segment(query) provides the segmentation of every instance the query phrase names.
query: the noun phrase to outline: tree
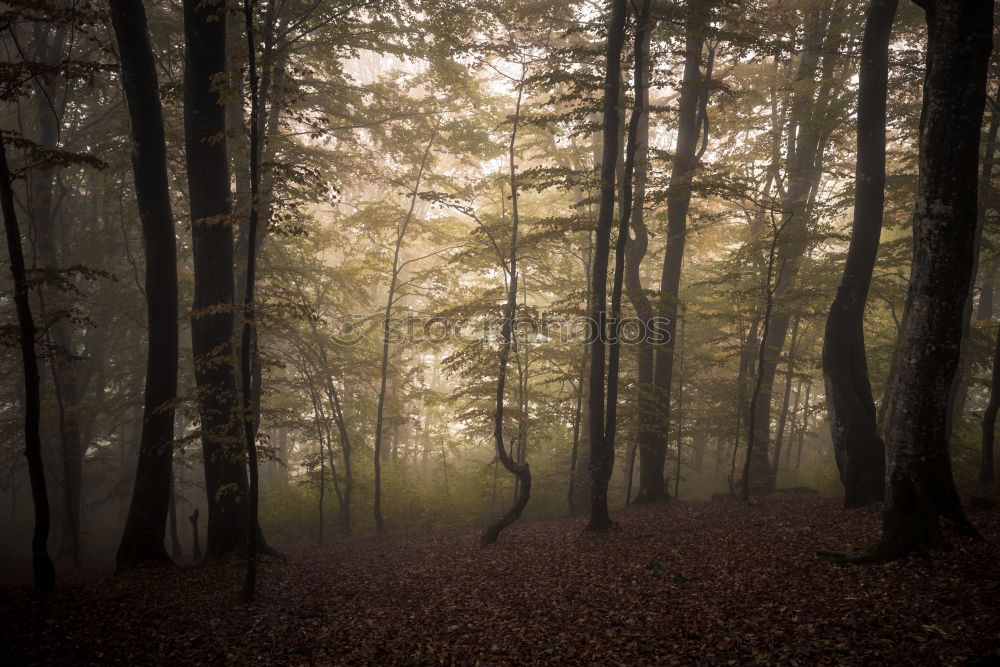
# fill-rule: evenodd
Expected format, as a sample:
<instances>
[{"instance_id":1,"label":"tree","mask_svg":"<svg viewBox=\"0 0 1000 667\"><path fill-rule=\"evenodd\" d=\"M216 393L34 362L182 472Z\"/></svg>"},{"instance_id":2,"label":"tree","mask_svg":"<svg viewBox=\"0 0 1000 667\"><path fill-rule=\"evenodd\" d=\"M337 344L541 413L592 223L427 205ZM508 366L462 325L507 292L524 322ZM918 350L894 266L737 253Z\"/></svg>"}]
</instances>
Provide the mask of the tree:
<instances>
[{"instance_id":1,"label":"tree","mask_svg":"<svg viewBox=\"0 0 1000 667\"><path fill-rule=\"evenodd\" d=\"M18 319L24 388L24 452L28 462L31 490L35 513L32 541L32 562L35 590L49 594L55 590L55 571L47 550L50 516L41 451L40 424L40 386L37 355L35 348L35 326L29 302L29 291L21 240L16 214L14 195L4 142L0 133L0 199L10 262L10 268L14 282L14 297Z\"/></svg>"},{"instance_id":2,"label":"tree","mask_svg":"<svg viewBox=\"0 0 1000 667\"><path fill-rule=\"evenodd\" d=\"M230 173L226 144L225 107L220 102L220 79L226 71L226 7L195 0L184 1L185 54L184 87L184 126L194 265L194 301L191 318L192 341L200 418L208 511L206 558L216 558L242 549L247 543L246 524L248 487L244 433L241 426L242 412L236 378L236 355L232 339L234 311L234 260Z\"/></svg>"},{"instance_id":3,"label":"tree","mask_svg":"<svg viewBox=\"0 0 1000 667\"><path fill-rule=\"evenodd\" d=\"M793 294L797 277L812 241L810 222L814 220L817 193L823 173L823 165L831 135L836 126L835 112L839 109L837 81L850 73L837 67L841 59L840 47L845 38L840 24L845 20L846 0L825 0L803 9L803 43L792 86L793 94L788 115L785 179L777 180L782 215L784 219L782 241L778 249L779 280L774 287L775 308L759 370L761 389L749 409L754 411L755 437L754 457L749 468L753 478L754 492L765 493L774 489L775 479L769 457L772 392L779 358L789 329L791 310L787 302Z\"/></svg>"},{"instance_id":4,"label":"tree","mask_svg":"<svg viewBox=\"0 0 1000 667\"><path fill-rule=\"evenodd\" d=\"M869 376L864 334L864 315L882 227L885 194L886 106L891 31L898 0L872 0L867 12L859 73L854 215L850 243L840 285L827 318L823 351L823 368L826 385L828 414L839 473L845 489L845 506L856 507L879 501L884 497L885 447L877 431L876 411Z\"/></svg>"},{"instance_id":5,"label":"tree","mask_svg":"<svg viewBox=\"0 0 1000 667\"><path fill-rule=\"evenodd\" d=\"M659 500L667 495L663 471L666 455L670 417L670 407L679 293L693 177L699 160L698 141L703 120L701 101L707 94L701 70L705 22L702 17L704 10L691 1L686 7L684 72L678 104L678 128L667 199L667 240L661 276L657 315L665 325L665 340L655 346L655 363L651 400L639 402L651 409L652 414L640 414L640 485L635 502Z\"/></svg>"},{"instance_id":6,"label":"tree","mask_svg":"<svg viewBox=\"0 0 1000 667\"><path fill-rule=\"evenodd\" d=\"M611 231L615 205L616 167L619 154L619 92L621 85L621 57L624 43L627 8L625 0L611 0L606 48L603 113L603 151L600 172L600 188L599 211L594 238L591 285L587 339L590 350L589 389L588 395L591 489L590 494L591 507L588 530L607 530L612 524L608 510L608 487L613 465L613 449L608 447L605 414L605 366L607 335L607 286Z\"/></svg>"},{"instance_id":7,"label":"tree","mask_svg":"<svg viewBox=\"0 0 1000 667\"><path fill-rule=\"evenodd\" d=\"M249 467L249 507L246 532L247 538L247 570L242 592L243 599L248 602L252 601L255 593L257 573L259 488L259 478L254 410L251 344L255 337L255 304L256 258L260 180L260 142L258 121L261 105L260 86L256 61L256 51L253 22L253 0L243 0L247 46L251 109L250 118L250 151L249 162L250 184L250 215L248 232L246 281L244 294L243 321L240 355L240 367L242 386L244 435Z\"/></svg>"},{"instance_id":8,"label":"tree","mask_svg":"<svg viewBox=\"0 0 1000 667\"><path fill-rule=\"evenodd\" d=\"M519 223L516 154L516 141L521 112L525 73L522 65L522 74L518 87L518 94L513 119L509 147L509 174L511 198L511 238L509 256L505 268L508 275L508 292L502 321L496 394L496 406L494 418L494 438L498 460L508 472L516 476L518 482L516 502L505 514L487 528L482 538L482 545L494 544L502 530L518 519L529 501L532 481L530 467L525 460L514 461L504 442L504 407L508 361L515 332L514 328L517 310L518 286L517 260L518 254L518 227Z\"/></svg>"},{"instance_id":9,"label":"tree","mask_svg":"<svg viewBox=\"0 0 1000 667\"><path fill-rule=\"evenodd\" d=\"M913 222L913 263L896 352L896 374L887 397L885 438L889 461L882 539L861 560L887 560L941 545L940 516L961 534L978 535L966 518L953 479L945 428L948 391L958 366L965 302L972 268L976 227L978 146L985 99L986 70L991 51L993 1L934 0L925 6L928 33L919 154L919 182Z\"/></svg>"},{"instance_id":10,"label":"tree","mask_svg":"<svg viewBox=\"0 0 1000 667\"><path fill-rule=\"evenodd\" d=\"M396 291L401 269L400 252L403 246L406 231L412 220L421 185L436 135L436 129L426 144L417 173L413 189L410 194L410 202L406 215L397 228L390 277L382 323L382 353L380 371L380 385L375 429L374 482L375 486L373 511L377 534L385 533L384 519L381 509L381 470L383 427L383 419L387 387L390 343L393 305L397 298Z\"/></svg>"},{"instance_id":11,"label":"tree","mask_svg":"<svg viewBox=\"0 0 1000 667\"><path fill-rule=\"evenodd\" d=\"M132 157L136 195L142 227L146 260L145 290L147 303L148 345L143 417L138 462L131 505L117 556L118 570L125 569L142 560L170 560L164 545L165 527L170 503L174 430L174 402L177 390L178 346L178 304L176 240L170 202L166 161L166 145L156 66L150 45L144 7L141 0L111 0L111 16L121 59L122 79L131 122L133 143Z\"/></svg>"}]
</instances>

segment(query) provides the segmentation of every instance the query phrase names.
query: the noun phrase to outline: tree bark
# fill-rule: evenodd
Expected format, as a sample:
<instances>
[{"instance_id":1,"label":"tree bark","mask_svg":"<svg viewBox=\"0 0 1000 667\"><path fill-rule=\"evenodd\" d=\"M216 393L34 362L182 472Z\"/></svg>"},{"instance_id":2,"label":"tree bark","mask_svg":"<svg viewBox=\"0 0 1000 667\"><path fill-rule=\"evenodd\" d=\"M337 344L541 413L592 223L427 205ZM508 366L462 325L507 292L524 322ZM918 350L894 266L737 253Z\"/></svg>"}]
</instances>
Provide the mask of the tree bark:
<instances>
[{"instance_id":1,"label":"tree bark","mask_svg":"<svg viewBox=\"0 0 1000 667\"><path fill-rule=\"evenodd\" d=\"M976 228L978 150L985 97L986 70L992 46L992 0L935 0L926 6L928 34L923 104L920 129L919 180L913 224L914 245L912 271L903 314L897 358L898 370L888 396L885 434L889 465L882 540L865 556L866 560L888 560L941 545L939 517L945 517L959 533L978 534L966 518L953 479L945 427L948 393L958 365L965 303L972 270Z\"/></svg>"},{"instance_id":2,"label":"tree bark","mask_svg":"<svg viewBox=\"0 0 1000 667\"><path fill-rule=\"evenodd\" d=\"M146 262L145 285L148 327L148 347L142 428L133 494L125 529L117 553L117 570L127 569L144 560L170 561L164 545L165 527L170 501L174 431L174 402L176 398L178 359L178 300L176 240L170 202L165 135L155 61L150 43L144 6L140 0L111 0L111 17L121 59L122 80L130 118L133 143L132 154L135 191L142 227Z\"/></svg>"},{"instance_id":3,"label":"tree bark","mask_svg":"<svg viewBox=\"0 0 1000 667\"><path fill-rule=\"evenodd\" d=\"M225 137L225 108L220 102L216 79L226 71L226 12L218 6L206 4L200 0L184 0L185 48L184 119L194 267L194 301L191 319L192 342L201 426L208 513L205 558L214 559L243 550L247 542L248 486L244 435L241 423L240 393L236 381L236 354L232 338L235 306L234 285L233 215L230 197L230 174Z\"/></svg>"},{"instance_id":4,"label":"tree bark","mask_svg":"<svg viewBox=\"0 0 1000 667\"><path fill-rule=\"evenodd\" d=\"M35 326L30 307L28 284L19 226L17 221L13 188L2 133L0 133L0 207L2 211L14 288L14 298L18 319L24 386L24 431L25 449L35 516L32 540L32 562L35 590L48 594L55 590L55 571L47 549L47 544L50 526L50 515L44 470L41 454L40 419L41 404L40 395L40 378L35 341Z\"/></svg>"}]
</instances>

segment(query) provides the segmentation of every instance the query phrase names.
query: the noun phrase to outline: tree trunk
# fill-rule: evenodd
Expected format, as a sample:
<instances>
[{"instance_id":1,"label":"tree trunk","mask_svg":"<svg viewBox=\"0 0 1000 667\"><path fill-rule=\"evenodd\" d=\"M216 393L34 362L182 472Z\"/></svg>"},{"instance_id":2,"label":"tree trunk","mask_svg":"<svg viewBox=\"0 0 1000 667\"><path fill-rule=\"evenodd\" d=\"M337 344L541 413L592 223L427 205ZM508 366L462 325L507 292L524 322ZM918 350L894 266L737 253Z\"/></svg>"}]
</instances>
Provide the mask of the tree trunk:
<instances>
[{"instance_id":1,"label":"tree trunk","mask_svg":"<svg viewBox=\"0 0 1000 667\"><path fill-rule=\"evenodd\" d=\"M775 298L776 286L772 287L775 260L781 232L786 220L781 227L773 223L773 235L768 256L765 287L765 307L762 319L762 330L758 348L757 371L755 375L755 383L750 403L751 407L757 405L760 399L763 383L763 367L765 363L768 337L772 324L772 314ZM751 477L753 472L754 453L757 442L758 432L755 421L758 417L757 410L751 409L749 414L748 437L741 489L741 499L748 502L751 491ZM754 491L767 490L766 479L770 479L770 470L766 470L764 484L759 479L755 479ZM784 266L783 264L774 283L781 284Z\"/></svg>"},{"instance_id":2,"label":"tree trunk","mask_svg":"<svg viewBox=\"0 0 1000 667\"><path fill-rule=\"evenodd\" d=\"M382 324L382 351L380 373L380 387L377 404L374 449L374 503L373 512L377 535L382 535L385 531L384 519L381 508L381 461L383 457L382 446L384 409L387 389L392 310L396 296L396 291L400 270L400 254L408 227L412 219L422 180L436 135L436 131L429 139L424 151L410 198L410 203L406 216L398 228L394 251L390 280Z\"/></svg>"},{"instance_id":3,"label":"tree trunk","mask_svg":"<svg viewBox=\"0 0 1000 667\"><path fill-rule=\"evenodd\" d=\"M966 534L978 534L966 518L953 479L945 429L947 397L959 360L964 310L973 263L976 228L978 150L985 95L986 70L991 50L993 2L986 0L935 0L927 9L928 36L923 104L920 129L919 180L913 226L914 243L912 272L903 315L897 356L898 370L888 396L885 439L890 459L882 539L865 557L869 560L886 560L941 545L939 517L947 518L955 529Z\"/></svg>"},{"instance_id":4,"label":"tree trunk","mask_svg":"<svg viewBox=\"0 0 1000 667\"><path fill-rule=\"evenodd\" d=\"M619 222L615 253L615 265L612 283L611 311L608 345L609 349L604 448L608 457L606 472L609 480L614 456L617 425L618 381L620 361L621 335L621 306L629 231L634 201L632 187L636 158L639 127L648 110L636 103L629 123L619 205ZM650 0L643 0L636 21L636 52L634 68L634 87L637 91L643 88L647 77L647 65L650 22Z\"/></svg>"},{"instance_id":5,"label":"tree trunk","mask_svg":"<svg viewBox=\"0 0 1000 667\"><path fill-rule=\"evenodd\" d=\"M79 421L80 393L77 383L73 343L73 327L64 312L69 306L60 290L42 284L37 287L44 337L55 353L48 363L53 382L54 398L58 408L59 448L62 467L62 509L58 515L60 526L59 554L71 557L75 566L80 566L80 530L83 450ZM52 197L58 169L51 159L42 159L29 177L30 191L25 203L31 218L33 234L29 238L35 251L37 264L44 270L59 271L63 264L58 239L61 231L56 228L57 206ZM35 92L34 98L38 129L37 144L42 151L58 152L61 118L56 103L61 77L34 76L32 81ZM65 25L58 25L53 28L39 21L33 29L33 47L35 60L56 69L63 58L68 33ZM47 311L56 313L52 321L48 321Z\"/></svg>"},{"instance_id":6,"label":"tree trunk","mask_svg":"<svg viewBox=\"0 0 1000 667\"><path fill-rule=\"evenodd\" d=\"M774 287L775 309L764 344L764 354L758 368L760 390L750 408L756 431L754 435L754 457L751 463L752 476L758 492L772 491L775 482L769 457L772 395L777 365L789 329L790 310L784 307L783 297L793 288L809 243L809 225L813 196L819 184L822 173L823 146L829 134L828 122L824 117L835 105L832 97L842 34L836 27L831 28L831 21L839 16L843 8L843 0L830 0L807 10L804 29L805 37L793 86L794 94L789 114L787 160L787 189L782 192L781 202L784 231L777 262L782 268L779 281ZM816 74L819 69L821 77L817 92Z\"/></svg>"},{"instance_id":7,"label":"tree trunk","mask_svg":"<svg viewBox=\"0 0 1000 667\"><path fill-rule=\"evenodd\" d=\"M243 550L247 542L248 487L244 434L241 424L240 394L236 379L236 354L232 340L234 315L233 240L233 215L230 198L230 174L225 137L225 107L220 102L216 79L226 71L226 11L198 0L184 0L185 48L184 116L186 156L192 225L192 246L194 270L194 301L191 319L192 343L201 427L208 512L206 558L214 559Z\"/></svg>"},{"instance_id":8,"label":"tree trunk","mask_svg":"<svg viewBox=\"0 0 1000 667\"><path fill-rule=\"evenodd\" d=\"M665 339L655 346L655 364L653 390L656 412L652 419L655 433L646 449L650 465L648 470L643 461L640 467L640 486L635 502L653 501L666 497L663 469L666 456L670 418L670 408L678 300L693 176L698 162L696 154L699 134L699 101L706 92L700 67L703 47L702 22L694 17L697 10L693 3L689 3L685 52L685 65L678 106L678 129L667 200L667 241L661 277L657 315L665 330Z\"/></svg>"},{"instance_id":9,"label":"tree trunk","mask_svg":"<svg viewBox=\"0 0 1000 667\"><path fill-rule=\"evenodd\" d=\"M171 543L171 557L175 559L182 557L183 553L178 533L177 518L176 483L171 473L168 515L169 535Z\"/></svg>"},{"instance_id":10,"label":"tree trunk","mask_svg":"<svg viewBox=\"0 0 1000 667\"><path fill-rule=\"evenodd\" d=\"M41 450L40 423L40 379L37 354L35 348L35 324L30 310L29 291L19 226L16 217L14 193L4 144L0 134L0 207L2 211L14 288L14 298L18 319L24 383L24 433L25 449L35 516L32 540L32 562L35 588L38 592L49 593L55 590L55 571L47 549L47 544L50 525L50 515Z\"/></svg>"},{"instance_id":11,"label":"tree trunk","mask_svg":"<svg viewBox=\"0 0 1000 667\"><path fill-rule=\"evenodd\" d=\"M609 20L606 53L603 110L603 149L600 176L599 211L594 241L588 327L588 343L590 355L588 409L589 413L590 469L591 477L589 530L604 530L613 525L608 511L607 493L613 461L613 452L608 451L605 434L605 369L606 345L607 285L611 230L614 216L617 161L619 157L619 92L621 84L621 58L625 37L627 6L626 0L612 0Z\"/></svg>"},{"instance_id":12,"label":"tree trunk","mask_svg":"<svg viewBox=\"0 0 1000 667\"><path fill-rule=\"evenodd\" d=\"M792 451L797 435L800 422L798 414L802 396L802 383L801 379L796 382L795 397L795 401L791 408L791 423L789 428L788 447L784 448L785 455L785 459L784 463L787 469L790 463ZM782 433L779 432L779 438Z\"/></svg>"},{"instance_id":13,"label":"tree trunk","mask_svg":"<svg viewBox=\"0 0 1000 667\"><path fill-rule=\"evenodd\" d=\"M796 316L793 322L786 368L781 410L779 416L776 433L774 455L772 470L773 477L777 478L783 444L783 438L789 410L792 383L799 338L800 316Z\"/></svg>"},{"instance_id":14,"label":"tree trunk","mask_svg":"<svg viewBox=\"0 0 1000 667\"><path fill-rule=\"evenodd\" d=\"M250 86L250 144L249 167L251 192L248 231L247 263L242 316L242 333L240 351L240 368L245 446L249 465L249 502L247 526L247 569L241 594L244 601L251 602L255 596L257 574L259 489L259 469L256 444L258 402L253 398L260 395L260 366L256 365L256 373L252 374L251 360L257 356L250 348L256 348L256 327L255 304L257 235L260 205L260 136L259 121L261 114L260 86L256 61L256 50L254 30L253 0L243 0L248 59L248 75ZM221 117L224 127L224 106ZM223 52L225 31L223 28Z\"/></svg>"},{"instance_id":15,"label":"tree trunk","mask_svg":"<svg viewBox=\"0 0 1000 667\"><path fill-rule=\"evenodd\" d=\"M515 154L516 139L519 122L525 72L522 68L522 75L519 87L509 146L509 173L511 192L512 231L508 264L509 279L507 299L501 330L501 336L494 422L494 438L498 459L507 471L515 476L517 481L517 493L513 506L501 517L486 529L481 543L485 546L494 544L503 530L519 518L529 500L532 480L529 466L525 460L513 461L504 442L504 409L507 368L516 319L518 275L517 271L519 214Z\"/></svg>"},{"instance_id":16,"label":"tree trunk","mask_svg":"<svg viewBox=\"0 0 1000 667\"><path fill-rule=\"evenodd\" d=\"M635 89L636 112L640 113L635 148L634 182L635 192L631 223L634 237L626 246L625 282L626 292L639 320L647 325L653 322L654 309L641 281L641 263L647 252L649 238L644 219L645 192L648 168L649 130L649 54L650 30L646 30L636 43L637 58L641 57L645 65L639 72L640 77ZM637 388L637 451L640 462L640 486L636 500L662 498L665 494L663 479L666 452L660 427L659 410L654 384L654 350L649 335L643 335L636 346ZM629 461L629 489L631 489L635 450Z\"/></svg>"},{"instance_id":17,"label":"tree trunk","mask_svg":"<svg viewBox=\"0 0 1000 667\"><path fill-rule=\"evenodd\" d=\"M809 408L811 384L807 384L806 391L803 403L802 418L802 423L800 427L798 438L795 467L797 471L800 467L805 437L808 431L809 423Z\"/></svg>"},{"instance_id":18,"label":"tree trunk","mask_svg":"<svg viewBox=\"0 0 1000 667\"><path fill-rule=\"evenodd\" d=\"M678 369L677 408L676 465L674 483L674 498L679 500L679 487L681 476L684 409L683 399L684 377L684 360L683 356L684 334L684 321L682 320L680 326L680 340L677 346L679 364Z\"/></svg>"},{"instance_id":19,"label":"tree trunk","mask_svg":"<svg viewBox=\"0 0 1000 667\"><path fill-rule=\"evenodd\" d=\"M164 544L165 528L170 500L174 430L173 402L176 398L178 359L178 299L176 238L171 210L166 155L165 135L155 61L150 43L145 11L141 0L111 0L111 17L121 59L122 77L131 125L134 182L143 236L146 261L145 286L147 305L148 350L142 427L137 468L131 505L117 555L117 569L124 570L143 560L169 561Z\"/></svg>"},{"instance_id":20,"label":"tree trunk","mask_svg":"<svg viewBox=\"0 0 1000 667\"><path fill-rule=\"evenodd\" d=\"M567 500L569 515L574 516L577 512L575 500L576 492L576 473L580 438L583 397L583 383L585 379L582 372L576 387L576 404L574 412L573 427L573 433L569 473L569 482L567 490Z\"/></svg>"}]
</instances>

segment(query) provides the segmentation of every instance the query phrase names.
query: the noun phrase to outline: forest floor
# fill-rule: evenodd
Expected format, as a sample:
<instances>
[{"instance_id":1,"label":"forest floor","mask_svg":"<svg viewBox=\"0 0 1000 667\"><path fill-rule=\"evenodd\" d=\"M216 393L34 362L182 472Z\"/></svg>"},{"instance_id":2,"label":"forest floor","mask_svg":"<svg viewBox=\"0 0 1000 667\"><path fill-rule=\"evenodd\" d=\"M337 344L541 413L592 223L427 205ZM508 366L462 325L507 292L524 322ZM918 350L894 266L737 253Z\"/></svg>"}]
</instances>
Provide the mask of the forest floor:
<instances>
[{"instance_id":1,"label":"forest floor","mask_svg":"<svg viewBox=\"0 0 1000 667\"><path fill-rule=\"evenodd\" d=\"M617 514L618 527L607 534L586 534L579 518L522 524L505 531L496 547L480 549L478 535L369 538L327 547L287 547L288 562L267 561L261 565L258 601L249 607L236 601L243 570L241 564L178 568L148 567L124 575L88 581L64 580L55 596L38 600L25 584L0 586L0 662L11 664L207 663L222 664L521 663L525 662L727 664L758 662L800 664L998 664L1000 649L1000 511L971 513L987 542L952 538L952 550L880 566L839 566L814 555L815 548L862 550L877 537L878 517L876 510L845 511L832 499L775 496L755 502L675 503L631 508Z\"/></svg>"}]
</instances>

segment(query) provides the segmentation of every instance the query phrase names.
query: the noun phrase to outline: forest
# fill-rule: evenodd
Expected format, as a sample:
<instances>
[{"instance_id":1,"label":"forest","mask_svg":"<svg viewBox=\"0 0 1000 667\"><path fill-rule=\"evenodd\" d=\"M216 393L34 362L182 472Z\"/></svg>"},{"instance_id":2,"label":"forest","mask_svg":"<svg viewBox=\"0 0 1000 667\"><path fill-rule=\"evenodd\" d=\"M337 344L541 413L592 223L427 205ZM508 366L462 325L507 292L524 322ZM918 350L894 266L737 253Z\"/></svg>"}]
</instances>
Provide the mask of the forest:
<instances>
[{"instance_id":1,"label":"forest","mask_svg":"<svg viewBox=\"0 0 1000 667\"><path fill-rule=\"evenodd\" d=\"M1000 496L994 452L1000 394L1000 168L1000 53L994 51L995 2L987 0L0 0L0 208L5 236L0 288L0 662L12 664L752 664L997 664L1000 660Z\"/></svg>"}]
</instances>

